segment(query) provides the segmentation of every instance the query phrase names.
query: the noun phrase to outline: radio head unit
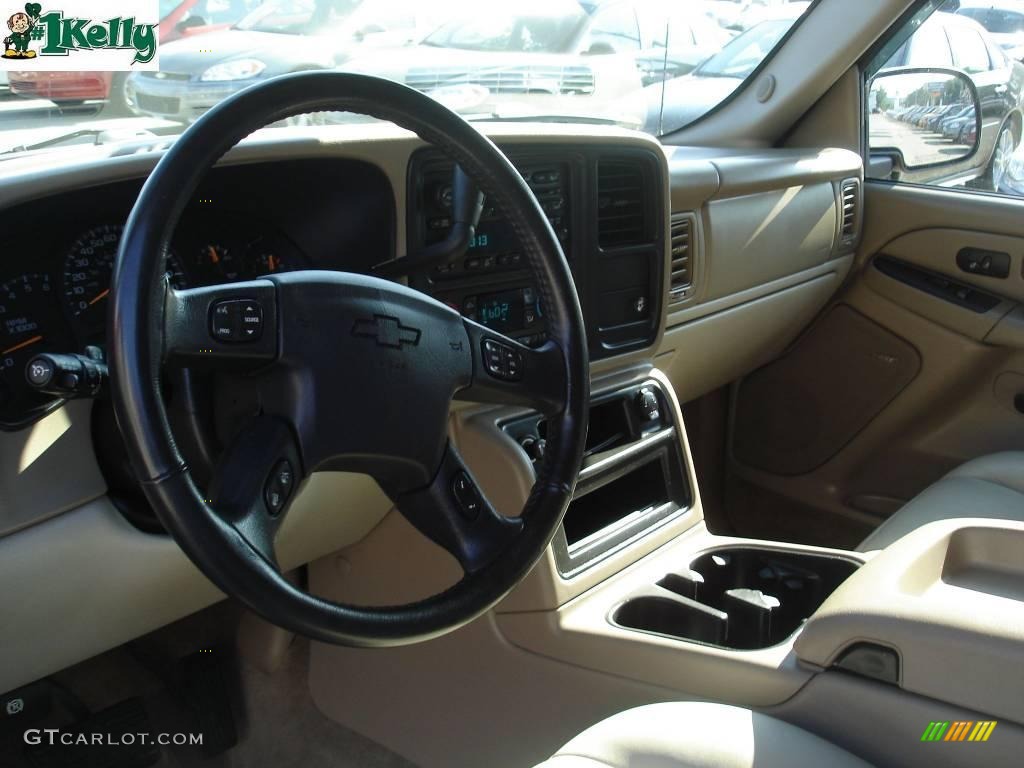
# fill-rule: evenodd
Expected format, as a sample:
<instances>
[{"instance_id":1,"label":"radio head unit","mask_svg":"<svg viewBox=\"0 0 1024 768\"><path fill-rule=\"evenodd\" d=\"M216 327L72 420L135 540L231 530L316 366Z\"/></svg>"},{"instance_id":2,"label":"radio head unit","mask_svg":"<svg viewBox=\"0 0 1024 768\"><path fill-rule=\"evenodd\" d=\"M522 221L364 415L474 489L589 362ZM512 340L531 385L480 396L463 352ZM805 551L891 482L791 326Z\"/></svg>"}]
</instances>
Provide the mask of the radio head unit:
<instances>
[{"instance_id":1,"label":"radio head unit","mask_svg":"<svg viewBox=\"0 0 1024 768\"><path fill-rule=\"evenodd\" d=\"M530 188L562 246L578 290L586 324L590 358L595 360L650 346L655 341L662 316L664 278L667 265L667 217L663 158L651 150L594 145L512 148L508 155ZM514 229L493 204L486 200L478 227L467 251L458 261L409 274L410 285L448 304L467 317L533 347L546 341L543 304ZM415 153L409 165L407 201L407 252L414 254L445 239L452 227L453 162L439 150L426 148Z\"/></svg>"}]
</instances>

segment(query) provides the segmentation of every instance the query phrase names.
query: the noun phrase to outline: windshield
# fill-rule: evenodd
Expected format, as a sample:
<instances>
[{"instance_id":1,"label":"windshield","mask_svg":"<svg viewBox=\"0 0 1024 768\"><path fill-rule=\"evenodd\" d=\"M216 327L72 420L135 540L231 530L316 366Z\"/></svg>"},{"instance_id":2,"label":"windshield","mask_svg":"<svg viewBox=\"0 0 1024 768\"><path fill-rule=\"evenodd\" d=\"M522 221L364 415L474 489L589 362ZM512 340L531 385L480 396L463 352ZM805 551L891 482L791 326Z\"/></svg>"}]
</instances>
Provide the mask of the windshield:
<instances>
[{"instance_id":1,"label":"windshield","mask_svg":"<svg viewBox=\"0 0 1024 768\"><path fill-rule=\"evenodd\" d=\"M789 30L795 20L776 20L763 22L742 34L725 47L721 52L710 58L697 69L697 74L706 77L725 77L745 79L756 69Z\"/></svg>"},{"instance_id":2,"label":"windshield","mask_svg":"<svg viewBox=\"0 0 1024 768\"><path fill-rule=\"evenodd\" d=\"M80 50L58 60L44 52L45 42L38 36L11 42L31 50L0 59L0 156L33 151L39 156L69 150L113 154L109 147L127 142L161 147L224 98L274 77L304 70L336 70L373 75L398 81L431 96L472 121L533 120L584 124L609 123L658 135L694 121L728 97L730 90L694 87L704 77L736 88L768 55L811 3L780 0L519 0L249 0L160 0L159 71L86 71L93 61ZM356 115L319 113L271 126L271 130L369 121ZM74 61L77 71L51 71Z\"/></svg>"}]
</instances>

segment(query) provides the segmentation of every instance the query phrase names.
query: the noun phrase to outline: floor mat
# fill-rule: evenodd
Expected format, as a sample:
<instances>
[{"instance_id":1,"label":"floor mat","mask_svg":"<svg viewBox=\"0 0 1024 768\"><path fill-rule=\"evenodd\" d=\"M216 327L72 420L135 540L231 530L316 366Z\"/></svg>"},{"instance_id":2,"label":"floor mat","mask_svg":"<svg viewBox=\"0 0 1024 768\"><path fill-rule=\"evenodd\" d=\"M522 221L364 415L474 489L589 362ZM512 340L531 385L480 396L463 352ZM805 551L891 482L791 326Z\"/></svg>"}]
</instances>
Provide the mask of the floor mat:
<instances>
[{"instance_id":1,"label":"floor mat","mask_svg":"<svg viewBox=\"0 0 1024 768\"><path fill-rule=\"evenodd\" d=\"M188 700L187 688L175 679L182 658L203 648L223 655L239 739L235 747L211 758L195 745L162 745L156 765L160 768L394 768L416 768L411 763L374 742L326 718L314 705L308 689L309 641L297 638L291 645L281 666L271 675L248 666L231 652L238 608L225 602L176 624L56 674L52 678L60 690L66 690L90 712L96 713L130 699L140 699L152 734L192 734L198 732L196 712ZM0 736L0 764L6 768L35 768L24 744L24 734L21 730ZM31 727L69 729L73 718L65 706L55 706L50 718ZM91 746L75 751L87 756L83 766L93 764Z\"/></svg>"}]
</instances>

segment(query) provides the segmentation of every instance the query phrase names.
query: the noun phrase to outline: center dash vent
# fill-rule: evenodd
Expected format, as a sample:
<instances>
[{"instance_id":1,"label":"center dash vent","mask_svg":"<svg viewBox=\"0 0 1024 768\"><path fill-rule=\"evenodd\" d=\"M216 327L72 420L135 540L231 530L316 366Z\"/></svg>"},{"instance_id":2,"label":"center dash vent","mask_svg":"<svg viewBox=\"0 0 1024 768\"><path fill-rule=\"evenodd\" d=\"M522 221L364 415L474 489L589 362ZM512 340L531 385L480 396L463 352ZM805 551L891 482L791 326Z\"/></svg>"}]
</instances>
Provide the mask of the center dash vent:
<instances>
[{"instance_id":1,"label":"center dash vent","mask_svg":"<svg viewBox=\"0 0 1024 768\"><path fill-rule=\"evenodd\" d=\"M859 221L860 189L860 182L856 179L848 179L843 182L841 186L842 220L841 238L844 244L852 243L857 237Z\"/></svg>"},{"instance_id":2,"label":"center dash vent","mask_svg":"<svg viewBox=\"0 0 1024 768\"><path fill-rule=\"evenodd\" d=\"M597 214L599 243L603 250L651 243L649 208L647 203L648 191L643 166L635 162L616 161L599 161L597 174L598 200L598 210Z\"/></svg>"},{"instance_id":3,"label":"center dash vent","mask_svg":"<svg viewBox=\"0 0 1024 768\"><path fill-rule=\"evenodd\" d=\"M672 214L671 223L671 278L669 290L669 301L673 303L682 301L688 298L693 284L693 276L694 228L695 218L692 213Z\"/></svg>"}]
</instances>

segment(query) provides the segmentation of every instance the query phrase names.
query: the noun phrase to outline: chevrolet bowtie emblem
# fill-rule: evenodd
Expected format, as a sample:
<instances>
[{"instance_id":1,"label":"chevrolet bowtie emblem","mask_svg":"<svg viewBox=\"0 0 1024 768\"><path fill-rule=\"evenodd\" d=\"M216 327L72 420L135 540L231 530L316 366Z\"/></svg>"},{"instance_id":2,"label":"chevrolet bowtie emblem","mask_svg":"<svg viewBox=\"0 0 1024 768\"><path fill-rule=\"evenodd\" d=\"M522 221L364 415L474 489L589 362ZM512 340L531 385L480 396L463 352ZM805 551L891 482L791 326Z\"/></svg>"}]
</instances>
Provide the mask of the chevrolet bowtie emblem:
<instances>
[{"instance_id":1,"label":"chevrolet bowtie emblem","mask_svg":"<svg viewBox=\"0 0 1024 768\"><path fill-rule=\"evenodd\" d=\"M401 324L397 318L379 315L375 315L373 319L362 319L356 320L352 332L354 336L374 339L379 346L401 349L405 345L418 345L422 331Z\"/></svg>"}]
</instances>

